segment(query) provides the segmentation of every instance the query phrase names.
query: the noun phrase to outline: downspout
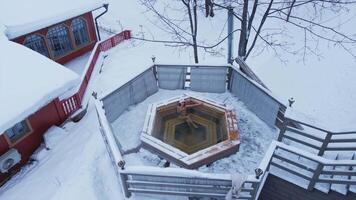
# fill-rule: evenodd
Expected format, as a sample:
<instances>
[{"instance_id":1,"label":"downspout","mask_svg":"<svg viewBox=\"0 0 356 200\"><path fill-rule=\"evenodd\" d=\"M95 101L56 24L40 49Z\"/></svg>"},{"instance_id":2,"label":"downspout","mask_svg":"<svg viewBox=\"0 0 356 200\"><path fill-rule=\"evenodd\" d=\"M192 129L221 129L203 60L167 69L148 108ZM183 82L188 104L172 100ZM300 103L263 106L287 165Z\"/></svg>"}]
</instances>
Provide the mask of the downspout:
<instances>
[{"instance_id":1,"label":"downspout","mask_svg":"<svg viewBox=\"0 0 356 200\"><path fill-rule=\"evenodd\" d=\"M98 18L105 14L108 10L108 8L109 4L103 4L103 6L105 9L105 11L101 13L101 14L96 17L95 18L95 24L97 32L98 39L100 42L101 39L99 29L97 19L98 21Z\"/></svg>"}]
</instances>

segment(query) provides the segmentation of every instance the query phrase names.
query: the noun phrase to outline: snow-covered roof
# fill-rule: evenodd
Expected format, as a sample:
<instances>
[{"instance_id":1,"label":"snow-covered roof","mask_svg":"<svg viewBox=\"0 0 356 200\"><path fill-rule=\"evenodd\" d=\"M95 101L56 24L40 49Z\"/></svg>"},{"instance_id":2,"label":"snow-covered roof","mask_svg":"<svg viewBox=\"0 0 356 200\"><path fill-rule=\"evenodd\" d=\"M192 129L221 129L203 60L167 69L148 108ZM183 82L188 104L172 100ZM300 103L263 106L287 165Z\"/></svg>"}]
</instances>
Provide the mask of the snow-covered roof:
<instances>
[{"instance_id":1,"label":"snow-covered roof","mask_svg":"<svg viewBox=\"0 0 356 200\"><path fill-rule=\"evenodd\" d=\"M10 41L5 37L0 23L0 135L6 130L11 127L16 123L24 119L60 95L78 84L79 79L75 73L38 53L16 43Z\"/></svg>"},{"instance_id":2,"label":"snow-covered roof","mask_svg":"<svg viewBox=\"0 0 356 200\"><path fill-rule=\"evenodd\" d=\"M9 39L12 39L31 32L38 30L74 17L82 14L96 9L102 7L105 1L101 0L33 0L29 1L19 0L0 0L0 21L2 21L6 27L6 34Z\"/></svg>"}]
</instances>

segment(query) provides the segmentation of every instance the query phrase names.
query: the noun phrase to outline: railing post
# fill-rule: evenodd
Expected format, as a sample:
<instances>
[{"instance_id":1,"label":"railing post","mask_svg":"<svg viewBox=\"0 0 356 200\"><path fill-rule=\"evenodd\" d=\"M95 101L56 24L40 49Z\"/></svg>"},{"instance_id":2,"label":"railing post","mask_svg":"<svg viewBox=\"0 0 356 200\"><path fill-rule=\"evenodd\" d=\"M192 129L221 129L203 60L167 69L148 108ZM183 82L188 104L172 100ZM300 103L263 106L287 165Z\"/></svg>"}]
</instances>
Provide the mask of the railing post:
<instances>
[{"instance_id":1,"label":"railing post","mask_svg":"<svg viewBox=\"0 0 356 200\"><path fill-rule=\"evenodd\" d=\"M121 182L122 187L124 196L127 198L129 198L131 196L131 192L129 192L128 187L127 181L128 179L128 175L123 173L120 173L119 171Z\"/></svg>"},{"instance_id":2,"label":"railing post","mask_svg":"<svg viewBox=\"0 0 356 200\"><path fill-rule=\"evenodd\" d=\"M231 80L233 71L232 67L228 67L227 80L228 84L227 85L227 90L230 91L231 91Z\"/></svg>"},{"instance_id":3,"label":"railing post","mask_svg":"<svg viewBox=\"0 0 356 200\"><path fill-rule=\"evenodd\" d=\"M317 181L318 180L321 173L323 169L324 165L322 163L318 163L317 168L316 168L312 177L310 181L307 189L309 190L307 191L312 191Z\"/></svg>"},{"instance_id":4,"label":"railing post","mask_svg":"<svg viewBox=\"0 0 356 200\"><path fill-rule=\"evenodd\" d=\"M280 130L280 131L277 141L280 141L281 142L285 132L287 128L288 124L289 123L287 118L284 119L281 129Z\"/></svg>"},{"instance_id":5,"label":"railing post","mask_svg":"<svg viewBox=\"0 0 356 200\"><path fill-rule=\"evenodd\" d=\"M251 192L251 200L255 200L259 189L259 186L261 182L255 182L252 184L253 190Z\"/></svg>"},{"instance_id":6,"label":"railing post","mask_svg":"<svg viewBox=\"0 0 356 200\"><path fill-rule=\"evenodd\" d=\"M324 153L331 139L332 135L332 134L331 132L327 132L327 134L320 149L318 153L318 156L322 156Z\"/></svg>"}]
</instances>

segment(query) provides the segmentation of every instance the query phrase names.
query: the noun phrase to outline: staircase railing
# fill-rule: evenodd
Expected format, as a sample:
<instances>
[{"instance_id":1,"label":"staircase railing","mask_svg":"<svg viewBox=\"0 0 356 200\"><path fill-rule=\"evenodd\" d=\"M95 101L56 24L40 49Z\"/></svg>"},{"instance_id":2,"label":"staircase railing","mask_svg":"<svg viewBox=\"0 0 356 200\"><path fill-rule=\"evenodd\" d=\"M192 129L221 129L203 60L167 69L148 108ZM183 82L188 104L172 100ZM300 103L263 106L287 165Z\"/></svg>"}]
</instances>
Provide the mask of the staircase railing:
<instances>
[{"instance_id":1,"label":"staircase railing","mask_svg":"<svg viewBox=\"0 0 356 200\"><path fill-rule=\"evenodd\" d=\"M278 141L282 141L283 139L287 139L315 150L318 156L324 155L325 151L356 151L356 131L337 132L333 132L301 121L289 118L285 118L283 127L281 129L279 134ZM293 127L293 124L300 124L302 129Z\"/></svg>"},{"instance_id":2,"label":"staircase railing","mask_svg":"<svg viewBox=\"0 0 356 200\"><path fill-rule=\"evenodd\" d=\"M85 72L81 78L81 83L76 90L76 93L69 97L65 99L61 100L62 108L61 108L63 112L61 112L65 115L60 117L64 120L82 107L84 96L96 64L98 60L100 53L109 50L124 41L131 38L131 32L128 30L126 30L114 35L103 41L99 41L94 47L92 51L88 61L85 68Z\"/></svg>"},{"instance_id":3,"label":"staircase railing","mask_svg":"<svg viewBox=\"0 0 356 200\"><path fill-rule=\"evenodd\" d=\"M270 165L277 168L277 170L271 170L271 173L278 175L284 174L280 172L283 171L288 172L288 173L303 179L306 180L306 189L311 190L314 188L317 183L338 184L343 184L347 187L349 187L356 184L356 179L351 179L351 177L356 175L356 171L352 170L356 168L356 160L333 160L324 158L316 155L282 143L278 143L275 151L272 157ZM348 178L339 178L335 176L344 176ZM293 178L287 181L293 182ZM287 177L289 175L283 175ZM284 177L278 176L282 178Z\"/></svg>"}]
</instances>

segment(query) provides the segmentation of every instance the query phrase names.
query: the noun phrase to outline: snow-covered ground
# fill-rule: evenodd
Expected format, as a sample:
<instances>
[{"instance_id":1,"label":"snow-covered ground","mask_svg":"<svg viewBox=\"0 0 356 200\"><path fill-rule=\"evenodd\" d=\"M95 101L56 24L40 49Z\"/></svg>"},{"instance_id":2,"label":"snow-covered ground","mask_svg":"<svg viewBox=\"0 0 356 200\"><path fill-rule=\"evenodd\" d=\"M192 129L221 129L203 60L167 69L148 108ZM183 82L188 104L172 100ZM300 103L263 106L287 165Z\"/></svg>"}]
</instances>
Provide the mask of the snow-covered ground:
<instances>
[{"instance_id":1,"label":"snow-covered ground","mask_svg":"<svg viewBox=\"0 0 356 200\"><path fill-rule=\"evenodd\" d=\"M238 117L238 125L241 135L241 143L239 152L226 158L217 161L208 167L202 167L198 170L205 172L218 173L231 173L238 172L248 174L252 174L254 169L257 167L269 145L277 136L277 129L272 129L269 127L257 117L253 113L246 109L242 102L239 101L229 93L218 94L210 93L201 93L184 90L158 90L160 91L151 96L141 103L130 107L128 111L124 112L117 120L112 123L113 130L117 140L121 145L124 152L128 150L134 149L140 145L140 137L144 122L148 106L152 103L184 94L191 94L205 98L207 98L234 108ZM160 159L154 154L152 154L141 148L138 153L133 153L123 156L128 165L143 165L156 166L160 163Z\"/></svg>"},{"instance_id":2,"label":"snow-covered ground","mask_svg":"<svg viewBox=\"0 0 356 200\"><path fill-rule=\"evenodd\" d=\"M0 189L0 199L8 200L77 199L122 199L120 188L100 135L95 112L90 104L87 114L83 120L76 124L67 124L65 128L67 132L54 148L45 153L44 157L32 166L28 166L21 172ZM303 63L290 56L288 65L281 64L270 51L248 59L248 63L273 92L285 100L292 96L297 100L293 107L298 110L333 126L342 126L349 124L355 124L356 116L355 108L356 104L356 65L354 60L340 50L332 46L324 45L325 53L323 60L310 59ZM193 63L191 49L185 51L179 50L160 44L135 41L129 41L108 52L108 57L104 60L103 71L94 82L93 86L98 93L102 94L116 88L148 67L152 64L151 56L155 55L159 63ZM228 168L233 161L238 165L253 166L261 156L268 142L264 131L274 133L254 116L244 109L243 105L228 98L226 102L233 105L236 109L242 112L237 114L243 119L254 121L255 127L250 127L247 122L245 127L240 127L242 131L247 133L246 142L242 141L241 151L237 154L216 162L208 168L202 166L201 171L213 172ZM121 27L129 29L136 33L149 27L143 7L136 1L125 1L109 0L110 4L109 12L103 16L105 24L117 29ZM126 155L125 159L131 164L142 164L153 165L160 160L147 151L143 150L138 153ZM147 102L156 100L158 93L135 107L131 107L123 116L132 117L139 109L147 108ZM201 51L201 63L220 64L227 60L223 57L212 57ZM135 196L135 199L156 199L156 197ZM208 31L200 31L204 33L208 33L213 31L210 27ZM242 170L237 167L230 170L237 171ZM220 99L218 95L208 97ZM241 157L246 158L246 163L242 162ZM140 131L140 126L136 125L136 130ZM145 111L135 114L144 115ZM222 22L224 22L223 15L221 15ZM247 132L253 129L256 132ZM132 143L134 147L138 143Z\"/></svg>"},{"instance_id":3,"label":"snow-covered ground","mask_svg":"<svg viewBox=\"0 0 356 200\"><path fill-rule=\"evenodd\" d=\"M86 65L92 52L91 50L83 55L69 62L64 64L64 66L65 66L77 74L81 77L86 68Z\"/></svg>"},{"instance_id":4,"label":"snow-covered ground","mask_svg":"<svg viewBox=\"0 0 356 200\"><path fill-rule=\"evenodd\" d=\"M0 188L0 199L5 200L44 200L67 199L108 199L121 199L121 193L120 186L118 182L109 157L99 131L97 117L94 109L91 105L87 114L79 124L69 123L64 126L65 133L58 139L56 139L57 144L52 147L50 151L44 150L41 154L39 161L29 166L27 166L6 184Z\"/></svg>"}]
</instances>

